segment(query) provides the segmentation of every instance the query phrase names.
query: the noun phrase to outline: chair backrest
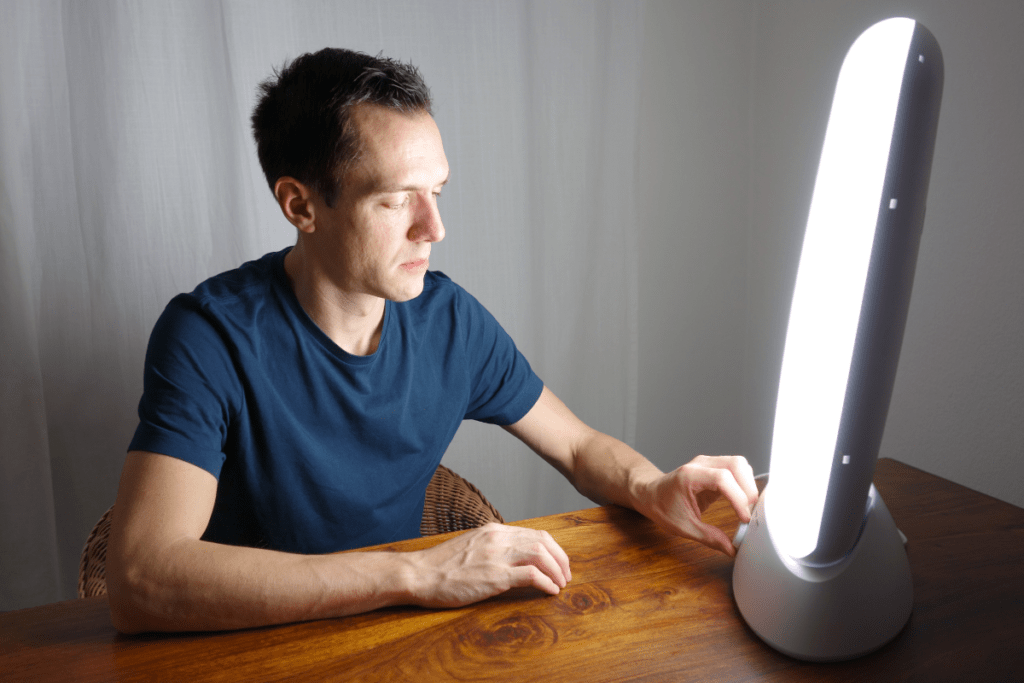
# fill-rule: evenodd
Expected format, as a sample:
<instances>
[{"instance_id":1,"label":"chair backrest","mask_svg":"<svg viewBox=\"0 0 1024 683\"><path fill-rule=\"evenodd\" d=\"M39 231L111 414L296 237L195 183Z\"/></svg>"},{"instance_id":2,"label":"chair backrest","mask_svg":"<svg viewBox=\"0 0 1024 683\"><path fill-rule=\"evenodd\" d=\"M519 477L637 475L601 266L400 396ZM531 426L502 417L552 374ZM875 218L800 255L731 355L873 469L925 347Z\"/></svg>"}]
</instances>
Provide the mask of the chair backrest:
<instances>
[{"instance_id":1,"label":"chair backrest","mask_svg":"<svg viewBox=\"0 0 1024 683\"><path fill-rule=\"evenodd\" d=\"M498 511L475 486L445 466L439 465L426 490L424 509L420 529L422 536L432 535L475 528L491 522L504 523L504 519Z\"/></svg>"},{"instance_id":2,"label":"chair backrest","mask_svg":"<svg viewBox=\"0 0 1024 683\"><path fill-rule=\"evenodd\" d=\"M504 519L498 511L477 488L447 467L440 465L427 488L423 515L420 530L424 536L463 530L478 527L491 522L503 523ZM90 597L106 595L105 563L113 506L104 513L91 532L83 550L80 562L78 589L78 597Z\"/></svg>"},{"instance_id":3,"label":"chair backrest","mask_svg":"<svg viewBox=\"0 0 1024 683\"><path fill-rule=\"evenodd\" d=\"M107 591L105 576L105 568L106 552L110 529L113 507L110 507L101 517L92 530L83 549L80 561L78 588L78 594L79 598L106 595Z\"/></svg>"}]
</instances>

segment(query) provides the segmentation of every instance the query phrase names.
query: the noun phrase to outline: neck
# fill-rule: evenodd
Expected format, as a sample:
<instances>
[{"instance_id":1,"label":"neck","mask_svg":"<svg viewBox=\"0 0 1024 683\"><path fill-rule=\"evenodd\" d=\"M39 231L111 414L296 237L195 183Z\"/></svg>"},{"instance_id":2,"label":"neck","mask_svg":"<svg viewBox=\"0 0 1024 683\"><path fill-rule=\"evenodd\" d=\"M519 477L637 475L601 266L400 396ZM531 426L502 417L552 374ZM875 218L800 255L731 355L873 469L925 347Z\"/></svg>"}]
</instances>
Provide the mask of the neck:
<instances>
[{"instance_id":1,"label":"neck","mask_svg":"<svg viewBox=\"0 0 1024 683\"><path fill-rule=\"evenodd\" d=\"M286 255L284 263L285 271L298 300L304 311L329 338L343 350L353 355L368 355L375 352L379 343L383 323L385 300L376 296L347 292L333 283L314 260L310 259L300 242Z\"/></svg>"}]
</instances>

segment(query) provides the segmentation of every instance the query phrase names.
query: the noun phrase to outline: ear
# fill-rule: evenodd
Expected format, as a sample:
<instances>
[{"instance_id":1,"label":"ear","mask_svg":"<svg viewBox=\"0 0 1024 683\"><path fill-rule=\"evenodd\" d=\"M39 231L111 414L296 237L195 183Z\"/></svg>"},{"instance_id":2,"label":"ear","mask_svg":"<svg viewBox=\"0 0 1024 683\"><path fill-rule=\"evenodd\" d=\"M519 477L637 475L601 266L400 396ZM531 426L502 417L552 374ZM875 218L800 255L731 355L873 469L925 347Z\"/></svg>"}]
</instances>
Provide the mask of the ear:
<instances>
[{"instance_id":1,"label":"ear","mask_svg":"<svg viewBox=\"0 0 1024 683\"><path fill-rule=\"evenodd\" d=\"M315 213L312 190L304 184L292 177L283 176L276 181L274 188L274 194L286 219L302 232L311 233L315 230Z\"/></svg>"}]
</instances>

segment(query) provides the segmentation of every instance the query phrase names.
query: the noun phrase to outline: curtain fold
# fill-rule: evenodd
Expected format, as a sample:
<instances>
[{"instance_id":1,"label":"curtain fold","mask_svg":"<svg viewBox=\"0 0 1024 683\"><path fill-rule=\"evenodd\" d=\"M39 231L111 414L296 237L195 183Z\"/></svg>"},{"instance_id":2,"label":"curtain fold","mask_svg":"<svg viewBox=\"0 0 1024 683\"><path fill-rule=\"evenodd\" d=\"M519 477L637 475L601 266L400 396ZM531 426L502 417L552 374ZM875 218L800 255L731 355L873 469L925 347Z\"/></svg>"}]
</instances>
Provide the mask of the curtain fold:
<instances>
[{"instance_id":1,"label":"curtain fold","mask_svg":"<svg viewBox=\"0 0 1024 683\"><path fill-rule=\"evenodd\" d=\"M142 386L142 367L149 331L169 298L214 274L294 242L294 230L280 215L258 166L247 123L257 84L287 59L329 44L414 62L434 92L437 118L453 173L441 205L448 236L435 250L431 263L476 295L502 322L549 386L592 426L632 442L636 409L636 249L633 184L641 29L640 2L194 2L24 1L4 2L0 36L0 444L0 611L74 597L79 552L93 523L113 501ZM500 430L467 423L445 457L448 464L482 488L509 520L541 515L587 505L553 470Z\"/></svg>"}]
</instances>

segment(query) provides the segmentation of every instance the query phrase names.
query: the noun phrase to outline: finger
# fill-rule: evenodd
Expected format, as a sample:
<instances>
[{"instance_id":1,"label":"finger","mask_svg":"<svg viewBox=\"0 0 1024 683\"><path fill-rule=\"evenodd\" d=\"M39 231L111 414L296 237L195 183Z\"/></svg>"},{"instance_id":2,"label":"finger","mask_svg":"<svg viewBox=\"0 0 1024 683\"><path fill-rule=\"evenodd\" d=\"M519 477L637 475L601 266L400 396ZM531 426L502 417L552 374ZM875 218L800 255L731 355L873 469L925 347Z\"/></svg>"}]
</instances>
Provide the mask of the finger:
<instances>
[{"instance_id":1,"label":"finger","mask_svg":"<svg viewBox=\"0 0 1024 683\"><path fill-rule=\"evenodd\" d=\"M732 470L741 488L748 497L748 504L752 505L756 503L759 497L759 493L757 487L753 469L745 457L739 456L734 456Z\"/></svg>"},{"instance_id":2,"label":"finger","mask_svg":"<svg viewBox=\"0 0 1024 683\"><path fill-rule=\"evenodd\" d=\"M547 531L512 527L507 527L516 533L527 537L543 546L554 563L554 570L551 575L560 577L562 584L571 582L571 570L568 555Z\"/></svg>"},{"instance_id":3,"label":"finger","mask_svg":"<svg viewBox=\"0 0 1024 683\"><path fill-rule=\"evenodd\" d=\"M550 578L560 587L564 587L569 580L566 569L562 562L556 557L556 553L564 557L564 563L568 562L567 556L554 541L547 532L536 532L536 539L533 544L520 552L521 556L513 563L520 566L534 565Z\"/></svg>"},{"instance_id":4,"label":"finger","mask_svg":"<svg viewBox=\"0 0 1024 683\"><path fill-rule=\"evenodd\" d=\"M728 470L728 474L723 473L718 477L719 483L719 490L723 496L727 498L740 519L744 523L748 523L751 518L751 501L749 496L741 487L737 481L732 470Z\"/></svg>"},{"instance_id":5,"label":"finger","mask_svg":"<svg viewBox=\"0 0 1024 683\"><path fill-rule=\"evenodd\" d=\"M552 595L558 595L560 591L559 586L547 575L537 567L533 565L511 567L510 582L511 588L533 587Z\"/></svg>"},{"instance_id":6,"label":"finger","mask_svg":"<svg viewBox=\"0 0 1024 683\"><path fill-rule=\"evenodd\" d=\"M570 562L568 555L547 531L542 531L541 534L542 541L552 557L557 564L565 583L572 581Z\"/></svg>"},{"instance_id":7,"label":"finger","mask_svg":"<svg viewBox=\"0 0 1024 683\"><path fill-rule=\"evenodd\" d=\"M702 464L709 467L727 469L732 472L735 479L741 489L748 498L748 504L755 504L759 496L753 470L746 458L738 455L731 456L719 456L706 459Z\"/></svg>"},{"instance_id":8,"label":"finger","mask_svg":"<svg viewBox=\"0 0 1024 683\"><path fill-rule=\"evenodd\" d=\"M691 489L698 497L702 496L702 492L713 491L725 497L730 503L743 523L750 521L750 510L747 496L740 487L731 470L727 468L705 467L699 467L690 472L690 483L693 488Z\"/></svg>"},{"instance_id":9,"label":"finger","mask_svg":"<svg viewBox=\"0 0 1024 683\"><path fill-rule=\"evenodd\" d=\"M720 529L712 525L700 521L695 524L698 534L698 541L711 548L718 550L731 557L735 556L736 550L732 543L731 539Z\"/></svg>"}]
</instances>

